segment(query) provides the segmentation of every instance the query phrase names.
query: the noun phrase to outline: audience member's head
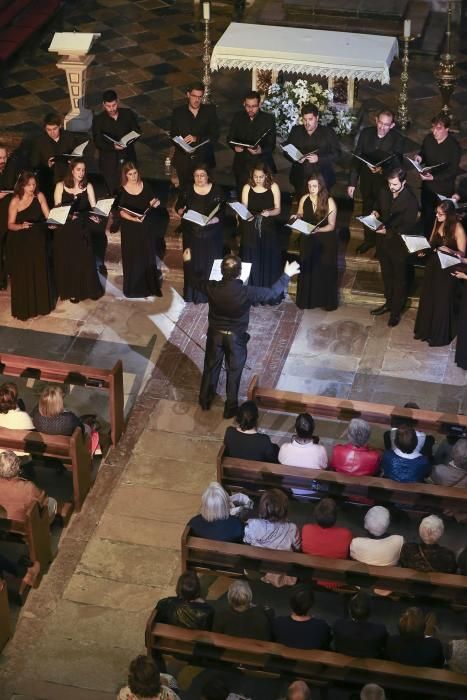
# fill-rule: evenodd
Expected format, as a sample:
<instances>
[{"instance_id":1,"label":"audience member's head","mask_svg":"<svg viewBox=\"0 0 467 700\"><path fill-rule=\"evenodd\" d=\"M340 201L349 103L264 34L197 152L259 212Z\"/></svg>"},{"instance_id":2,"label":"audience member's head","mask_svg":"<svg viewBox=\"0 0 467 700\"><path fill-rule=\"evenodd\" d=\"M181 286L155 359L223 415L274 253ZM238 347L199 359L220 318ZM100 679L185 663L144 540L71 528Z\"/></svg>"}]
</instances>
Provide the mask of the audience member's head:
<instances>
[{"instance_id":1,"label":"audience member's head","mask_svg":"<svg viewBox=\"0 0 467 700\"><path fill-rule=\"evenodd\" d=\"M409 427L402 427L397 429L394 441L395 447L405 454L412 454L415 450L417 446L418 442L417 436L415 430Z\"/></svg>"},{"instance_id":2,"label":"audience member's head","mask_svg":"<svg viewBox=\"0 0 467 700\"><path fill-rule=\"evenodd\" d=\"M253 430L257 428L259 414L257 406L254 401L246 401L238 407L236 418L237 425L242 431Z\"/></svg>"},{"instance_id":3,"label":"audience member's head","mask_svg":"<svg viewBox=\"0 0 467 700\"><path fill-rule=\"evenodd\" d=\"M130 664L128 678L128 685L131 691L139 700L145 698L157 698L161 690L160 673L153 659L145 655L138 655Z\"/></svg>"},{"instance_id":4,"label":"audience member's head","mask_svg":"<svg viewBox=\"0 0 467 700\"><path fill-rule=\"evenodd\" d=\"M214 676L207 680L203 685L201 691L201 700L226 700L229 695L229 690L224 681L220 676Z\"/></svg>"},{"instance_id":5,"label":"audience member's head","mask_svg":"<svg viewBox=\"0 0 467 700\"><path fill-rule=\"evenodd\" d=\"M259 518L273 522L283 522L286 520L288 512L288 498L286 494L279 489L270 489L263 493L260 499L258 511Z\"/></svg>"},{"instance_id":6,"label":"audience member's head","mask_svg":"<svg viewBox=\"0 0 467 700\"><path fill-rule=\"evenodd\" d=\"M241 580L237 580L230 584L227 597L230 608L237 612L244 612L251 607L252 599L252 591L250 585L245 581Z\"/></svg>"},{"instance_id":7,"label":"audience member's head","mask_svg":"<svg viewBox=\"0 0 467 700\"><path fill-rule=\"evenodd\" d=\"M424 518L421 522L419 528L419 535L423 543L429 545L437 543L444 533L444 524L441 518L435 515L431 515Z\"/></svg>"},{"instance_id":8,"label":"audience member's head","mask_svg":"<svg viewBox=\"0 0 467 700\"><path fill-rule=\"evenodd\" d=\"M364 521L364 527L369 533L375 537L379 537L387 532L390 522L390 514L388 509L382 506L374 506L367 511Z\"/></svg>"},{"instance_id":9,"label":"audience member's head","mask_svg":"<svg viewBox=\"0 0 467 700\"><path fill-rule=\"evenodd\" d=\"M18 457L12 450L5 450L0 453L0 478L8 479L17 477L19 475L21 467L20 459Z\"/></svg>"},{"instance_id":10,"label":"audience member's head","mask_svg":"<svg viewBox=\"0 0 467 700\"><path fill-rule=\"evenodd\" d=\"M59 386L52 386L52 385L44 388L40 396L38 407L39 412L42 416L51 417L60 415L64 411L63 389Z\"/></svg>"},{"instance_id":11,"label":"audience member's head","mask_svg":"<svg viewBox=\"0 0 467 700\"><path fill-rule=\"evenodd\" d=\"M314 602L314 596L313 592L309 586L301 586L294 589L290 597L290 606L293 613L298 616L307 616Z\"/></svg>"},{"instance_id":12,"label":"audience member's head","mask_svg":"<svg viewBox=\"0 0 467 700\"><path fill-rule=\"evenodd\" d=\"M404 427L416 427L417 421L413 418L405 416L396 416L391 417L391 426L395 428ZM404 408L414 409L418 409L421 407L415 402L410 401L404 404Z\"/></svg>"},{"instance_id":13,"label":"audience member's head","mask_svg":"<svg viewBox=\"0 0 467 700\"><path fill-rule=\"evenodd\" d=\"M459 574L463 575L467 575L467 547L465 547L459 554L457 558L458 572Z\"/></svg>"},{"instance_id":14,"label":"audience member's head","mask_svg":"<svg viewBox=\"0 0 467 700\"><path fill-rule=\"evenodd\" d=\"M425 629L425 617L423 611L417 607L409 607L401 616L398 623L399 632L402 636L415 637L423 636Z\"/></svg>"},{"instance_id":15,"label":"audience member's head","mask_svg":"<svg viewBox=\"0 0 467 700\"><path fill-rule=\"evenodd\" d=\"M218 482L213 481L207 487L202 496L200 514L207 522L213 522L219 520L224 520L228 519L230 510L230 503L228 494Z\"/></svg>"},{"instance_id":16,"label":"audience member's head","mask_svg":"<svg viewBox=\"0 0 467 700\"><path fill-rule=\"evenodd\" d=\"M467 439L459 439L454 445L452 449L451 456L452 461L454 462L455 466L466 471L467 471Z\"/></svg>"},{"instance_id":17,"label":"audience member's head","mask_svg":"<svg viewBox=\"0 0 467 700\"><path fill-rule=\"evenodd\" d=\"M356 418L351 420L349 424L347 429L348 437L352 445L359 447L363 447L367 445L370 436L371 430L370 425L365 421L361 419Z\"/></svg>"},{"instance_id":18,"label":"audience member's head","mask_svg":"<svg viewBox=\"0 0 467 700\"><path fill-rule=\"evenodd\" d=\"M286 700L311 700L311 694L310 690L308 686L304 681L300 680L296 680L291 683L288 688L287 693Z\"/></svg>"},{"instance_id":19,"label":"audience member's head","mask_svg":"<svg viewBox=\"0 0 467 700\"><path fill-rule=\"evenodd\" d=\"M328 528L334 526L337 520L337 506L335 501L331 498L324 498L319 501L314 510L314 516L317 524L324 528Z\"/></svg>"},{"instance_id":20,"label":"audience member's head","mask_svg":"<svg viewBox=\"0 0 467 700\"><path fill-rule=\"evenodd\" d=\"M364 621L368 619L371 613L370 600L369 596L365 592L360 591L352 597L349 603L349 607L348 607L350 616L353 620L360 621Z\"/></svg>"},{"instance_id":21,"label":"audience member's head","mask_svg":"<svg viewBox=\"0 0 467 700\"><path fill-rule=\"evenodd\" d=\"M385 690L378 685L371 683L365 685L362 689L360 695L360 700L386 700Z\"/></svg>"},{"instance_id":22,"label":"audience member's head","mask_svg":"<svg viewBox=\"0 0 467 700\"><path fill-rule=\"evenodd\" d=\"M201 597L201 592L200 581L195 571L188 571L181 574L177 582L176 591L177 596L185 601L189 602L197 599Z\"/></svg>"},{"instance_id":23,"label":"audience member's head","mask_svg":"<svg viewBox=\"0 0 467 700\"><path fill-rule=\"evenodd\" d=\"M297 416L295 423L295 430L297 437L303 440L307 440L311 441L313 437L314 427L314 421L311 415L307 413L302 413Z\"/></svg>"},{"instance_id":24,"label":"audience member's head","mask_svg":"<svg viewBox=\"0 0 467 700\"><path fill-rule=\"evenodd\" d=\"M17 386L13 383L5 383L0 386L0 413L5 414L11 410L15 410L17 407L17 403L18 393Z\"/></svg>"}]
</instances>

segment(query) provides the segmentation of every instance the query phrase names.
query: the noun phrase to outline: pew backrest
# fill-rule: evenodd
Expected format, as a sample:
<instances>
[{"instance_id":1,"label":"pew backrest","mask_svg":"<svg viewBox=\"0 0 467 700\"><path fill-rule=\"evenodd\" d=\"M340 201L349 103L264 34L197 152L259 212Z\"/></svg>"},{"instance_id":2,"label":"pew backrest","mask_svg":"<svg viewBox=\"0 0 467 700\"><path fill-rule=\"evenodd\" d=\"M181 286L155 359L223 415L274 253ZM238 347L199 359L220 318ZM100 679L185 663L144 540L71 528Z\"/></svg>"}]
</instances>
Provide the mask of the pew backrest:
<instances>
[{"instance_id":1,"label":"pew backrest","mask_svg":"<svg viewBox=\"0 0 467 700\"><path fill-rule=\"evenodd\" d=\"M37 561L40 565L40 573L35 582L34 587L38 587L41 578L44 574L53 558L50 534L50 527L48 511L46 507L40 508L37 502L33 502L27 512L24 520L15 520L3 517L0 517L0 538L8 540L10 539L15 541L19 540L25 543L28 549L28 556L33 562Z\"/></svg>"}]
</instances>

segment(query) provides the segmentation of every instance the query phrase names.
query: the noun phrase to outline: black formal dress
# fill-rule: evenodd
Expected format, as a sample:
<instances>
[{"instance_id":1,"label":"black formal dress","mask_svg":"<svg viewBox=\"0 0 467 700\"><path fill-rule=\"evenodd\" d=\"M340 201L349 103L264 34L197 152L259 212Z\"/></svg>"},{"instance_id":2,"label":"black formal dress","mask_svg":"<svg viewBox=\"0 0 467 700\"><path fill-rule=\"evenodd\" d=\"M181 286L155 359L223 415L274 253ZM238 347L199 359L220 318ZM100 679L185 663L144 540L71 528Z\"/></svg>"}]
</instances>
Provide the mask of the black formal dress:
<instances>
[{"instance_id":1,"label":"black formal dress","mask_svg":"<svg viewBox=\"0 0 467 700\"><path fill-rule=\"evenodd\" d=\"M59 137L57 141L53 140L45 131L40 134L34 142L31 151L31 166L33 170L37 171L39 184L39 188L44 194L50 206L53 207L53 197L54 187L58 182L63 180L68 169L68 159L62 155L66 154L70 154L78 142L76 136L70 132L60 129ZM48 162L50 158L55 158L53 167L49 167Z\"/></svg>"},{"instance_id":2,"label":"black formal dress","mask_svg":"<svg viewBox=\"0 0 467 700\"><path fill-rule=\"evenodd\" d=\"M432 170L433 180L422 181L421 202L423 230L428 239L431 233L435 219L436 208L439 203L438 194L450 197L455 191L455 181L458 173L461 154L461 147L457 140L450 133L442 143L438 143L430 132L423 141L420 153L423 164L429 166L443 163L442 167Z\"/></svg>"},{"instance_id":3,"label":"black formal dress","mask_svg":"<svg viewBox=\"0 0 467 700\"><path fill-rule=\"evenodd\" d=\"M307 178L317 170L321 173L329 192L336 181L334 166L340 156L341 150L338 138L335 132L331 127L318 125L314 132L310 136L302 125L295 125L291 130L285 143L293 145L304 155L316 150L319 159L317 163L310 164L307 160L303 163L293 162L289 179L297 194L301 195L305 193ZM289 156L284 152L285 156L290 160Z\"/></svg>"},{"instance_id":4,"label":"black formal dress","mask_svg":"<svg viewBox=\"0 0 467 700\"><path fill-rule=\"evenodd\" d=\"M424 277L415 324L414 335L416 339L427 341L430 346L438 347L450 344L457 332L457 294L460 282L452 275L453 268L442 269L438 255L433 251L426 265ZM446 242L441 234L437 233L431 243L433 249L446 245L455 250L457 246L455 240L450 240Z\"/></svg>"},{"instance_id":5,"label":"black formal dress","mask_svg":"<svg viewBox=\"0 0 467 700\"><path fill-rule=\"evenodd\" d=\"M249 283L256 286L269 287L277 280L281 272L281 252L276 229L276 216L262 217L260 212L274 208L274 196L272 190L268 189L263 192L257 192L249 186L247 207L255 217L253 221L241 221L242 239L240 256L243 261L252 263Z\"/></svg>"},{"instance_id":6,"label":"black formal dress","mask_svg":"<svg viewBox=\"0 0 467 700\"><path fill-rule=\"evenodd\" d=\"M375 209L378 196L386 181L385 177L390 168L401 167L404 150L405 138L393 127L383 138L379 138L376 126L371 126L361 130L355 149L355 154L369 160L369 162L376 163L392 155L390 159L384 162L381 173L373 173L368 166L357 158L353 159L350 174L349 185L354 187L359 184L362 200L362 213L365 217ZM364 226L364 240L374 246L376 239L376 232Z\"/></svg>"},{"instance_id":7,"label":"black formal dress","mask_svg":"<svg viewBox=\"0 0 467 700\"><path fill-rule=\"evenodd\" d=\"M329 311L336 310L338 303L337 236L337 231L332 231L313 233L309 235L300 234L300 274L297 281L297 290L296 305L302 309L309 309L320 307ZM317 224L321 219L314 210L309 196L304 202L303 213L303 220L311 224ZM321 226L327 225L326 221L321 223Z\"/></svg>"},{"instance_id":8,"label":"black formal dress","mask_svg":"<svg viewBox=\"0 0 467 700\"><path fill-rule=\"evenodd\" d=\"M13 194L8 194L0 200L0 288L6 288L7 284L8 269L7 264L7 243L8 221L8 212L9 204ZM0 192L13 190L17 180L18 172L18 167L15 158L10 156L2 172L0 172Z\"/></svg>"},{"instance_id":9,"label":"black formal dress","mask_svg":"<svg viewBox=\"0 0 467 700\"><path fill-rule=\"evenodd\" d=\"M104 111L93 118L92 130L94 143L99 153L99 169L104 178L110 194L115 194L121 185L121 166L124 161L130 161L136 164L136 151L133 143L129 144L127 148L120 150L114 149L114 143L105 137L105 133L117 141L132 131L141 132L135 113L130 109L119 107L117 119L113 119Z\"/></svg>"},{"instance_id":10,"label":"black formal dress","mask_svg":"<svg viewBox=\"0 0 467 700\"><path fill-rule=\"evenodd\" d=\"M199 397L200 406L208 407L215 396L222 364L225 358L226 374L226 388L227 398L225 404L225 411L233 412L238 407L238 392L242 373L247 357L248 329L250 309L252 305L267 304L274 304L279 296L286 290L290 279L288 275L284 273L271 288L245 286L240 279L225 281L196 280L192 273L191 264L186 263L186 272L191 278L191 285L196 287L208 297L209 309L205 359Z\"/></svg>"},{"instance_id":11,"label":"black formal dress","mask_svg":"<svg viewBox=\"0 0 467 700\"><path fill-rule=\"evenodd\" d=\"M276 127L274 115L259 110L252 120L245 110L241 110L234 117L231 123L227 139L228 145L234 150L233 171L235 176L238 195L241 195L242 187L246 184L250 172L256 162L260 161L266 163L273 173L277 171L273 157L273 153L276 143ZM251 154L246 148L241 152L235 152L235 147L230 141L254 145L260 139L261 154L257 155Z\"/></svg>"},{"instance_id":12,"label":"black formal dress","mask_svg":"<svg viewBox=\"0 0 467 700\"><path fill-rule=\"evenodd\" d=\"M157 253L160 246L157 222L157 209L151 209L141 223L121 218L121 244L123 275L123 291L125 296L131 298L139 298L149 296L162 296L161 285L161 274L157 267ZM143 182L143 189L138 195L129 194L125 188L121 189L118 199L118 206L127 208L136 213L143 213L149 206L150 201L155 198L154 192L148 183Z\"/></svg>"},{"instance_id":13,"label":"black formal dress","mask_svg":"<svg viewBox=\"0 0 467 700\"><path fill-rule=\"evenodd\" d=\"M377 210L386 229L386 234L376 234L376 252L380 262L386 303L393 317L400 316L407 299L408 275L407 263L408 255L406 246L402 239L400 234L411 234L416 224L419 210L417 198L407 184L395 198L387 185L379 193L377 205Z\"/></svg>"},{"instance_id":14,"label":"black formal dress","mask_svg":"<svg viewBox=\"0 0 467 700\"><path fill-rule=\"evenodd\" d=\"M86 189L75 195L63 189L61 205L71 205L70 214L65 224L56 228L53 233L53 251L54 273L57 295L64 300L73 298L79 300L100 298L104 292L97 273L90 232L89 215L90 205Z\"/></svg>"},{"instance_id":15,"label":"black formal dress","mask_svg":"<svg viewBox=\"0 0 467 700\"><path fill-rule=\"evenodd\" d=\"M190 110L188 104L173 109L170 131L171 138L178 136L185 137L190 134L198 139L190 146L194 147L208 140L205 145L199 147L191 154L186 153L180 146L176 145L173 161L173 165L176 170L181 188L186 189L193 180L192 176L194 170L199 163L211 168L215 167L214 145L219 136L219 126L216 108L213 104L201 104L196 116Z\"/></svg>"},{"instance_id":16,"label":"black formal dress","mask_svg":"<svg viewBox=\"0 0 467 700\"><path fill-rule=\"evenodd\" d=\"M214 218L218 218L219 222L202 226L182 218L181 227L183 239L183 249L190 248L191 252L191 268L196 277L202 279L209 279L214 260L222 258L223 254L223 233L221 219L223 213L219 210ZM203 215L207 215L214 209L217 204L222 204L225 198L222 190L219 186L212 184L211 190L206 194L198 194L195 190L193 185L187 189L181 192L176 204L176 210L184 208L193 210ZM196 288L192 287L189 279L185 273L184 280L184 290L183 294L185 302L202 303L207 303L207 296Z\"/></svg>"},{"instance_id":17,"label":"black formal dress","mask_svg":"<svg viewBox=\"0 0 467 700\"><path fill-rule=\"evenodd\" d=\"M462 296L458 321L457 338L455 358L456 363L462 370L467 370L467 281L462 279Z\"/></svg>"},{"instance_id":18,"label":"black formal dress","mask_svg":"<svg viewBox=\"0 0 467 700\"><path fill-rule=\"evenodd\" d=\"M47 315L55 306L51 290L47 251L47 229L44 216L38 198L34 197L30 205L24 210L17 213L15 224L20 224L26 222L34 223L31 228L8 232L7 250L11 285L11 314L22 321L40 315Z\"/></svg>"}]
</instances>

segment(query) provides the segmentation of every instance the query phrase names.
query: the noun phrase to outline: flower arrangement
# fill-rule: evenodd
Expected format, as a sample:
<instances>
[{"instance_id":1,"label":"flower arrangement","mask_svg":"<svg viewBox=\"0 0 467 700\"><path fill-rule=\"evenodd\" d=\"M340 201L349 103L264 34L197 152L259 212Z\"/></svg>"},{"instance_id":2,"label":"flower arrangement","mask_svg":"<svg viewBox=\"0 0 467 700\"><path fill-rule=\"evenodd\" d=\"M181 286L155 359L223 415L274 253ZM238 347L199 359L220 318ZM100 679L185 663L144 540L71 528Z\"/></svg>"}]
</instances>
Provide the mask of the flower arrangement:
<instances>
[{"instance_id":1,"label":"flower arrangement","mask_svg":"<svg viewBox=\"0 0 467 700\"><path fill-rule=\"evenodd\" d=\"M324 88L318 83L299 79L294 83L287 81L282 84L274 83L270 86L267 96L262 104L262 110L271 113L275 116L278 136L285 138L292 127L300 122L301 117L300 112L304 104L313 103L318 107L320 114L320 124L330 126L340 135L350 134L356 119L348 110L336 108L333 103L333 94L331 90Z\"/></svg>"}]
</instances>

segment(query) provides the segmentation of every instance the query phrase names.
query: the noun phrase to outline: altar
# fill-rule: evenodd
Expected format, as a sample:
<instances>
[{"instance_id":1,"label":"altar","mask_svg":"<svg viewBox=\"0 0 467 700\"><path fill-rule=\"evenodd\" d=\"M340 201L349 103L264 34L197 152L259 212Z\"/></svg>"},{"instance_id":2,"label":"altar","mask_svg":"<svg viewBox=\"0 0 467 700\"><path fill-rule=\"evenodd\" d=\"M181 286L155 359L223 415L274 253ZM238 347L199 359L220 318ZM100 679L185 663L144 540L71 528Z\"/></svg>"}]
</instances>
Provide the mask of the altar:
<instances>
[{"instance_id":1,"label":"altar","mask_svg":"<svg viewBox=\"0 0 467 700\"><path fill-rule=\"evenodd\" d=\"M356 80L376 81L385 84L390 83L389 68L393 60L398 54L398 42L396 38L386 36L253 24L231 23L214 47L211 59L211 70L216 71L222 68L246 70L252 70L252 90L257 88L258 71L273 71L272 79L274 83L279 71L326 77L331 90L336 78L347 78L347 106L351 109L354 105L354 88Z\"/></svg>"}]
</instances>

